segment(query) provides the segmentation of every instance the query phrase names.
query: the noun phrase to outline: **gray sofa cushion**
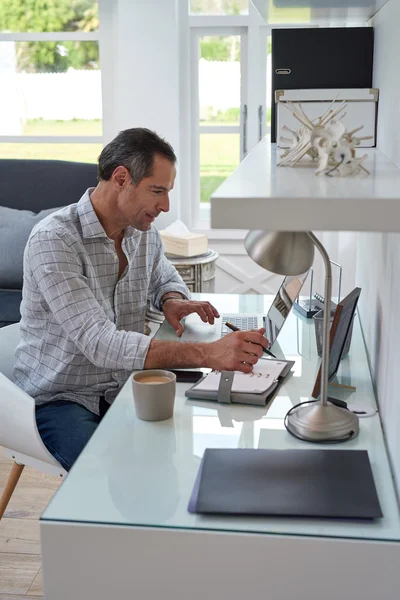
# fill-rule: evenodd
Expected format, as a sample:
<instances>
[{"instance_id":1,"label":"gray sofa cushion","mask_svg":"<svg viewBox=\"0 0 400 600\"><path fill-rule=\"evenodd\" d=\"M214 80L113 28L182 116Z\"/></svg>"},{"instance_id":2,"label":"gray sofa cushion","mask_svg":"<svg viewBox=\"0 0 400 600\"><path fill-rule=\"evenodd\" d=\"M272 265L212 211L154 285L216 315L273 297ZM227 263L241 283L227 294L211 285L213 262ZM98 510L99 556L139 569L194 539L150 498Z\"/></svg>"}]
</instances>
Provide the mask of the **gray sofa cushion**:
<instances>
[{"instance_id":1,"label":"gray sofa cushion","mask_svg":"<svg viewBox=\"0 0 400 600\"><path fill-rule=\"evenodd\" d=\"M9 290L4 290L0 289L0 327L20 321L20 306L22 299L22 291L17 289Z\"/></svg>"},{"instance_id":2,"label":"gray sofa cushion","mask_svg":"<svg viewBox=\"0 0 400 600\"><path fill-rule=\"evenodd\" d=\"M0 206L31 211L35 214L42 210L50 209L49 213L53 211L55 206L62 207L78 201L87 188L96 186L97 180L97 165L69 161L47 160L11 159L0 159ZM0 327L6 323L19 321L20 317L19 309L21 300L23 251L30 232L35 223L45 214L33 218L35 220L24 227L25 233L20 230L18 237L20 250L17 257L12 256L13 268L11 275L9 269L9 260L12 253L6 240L4 227L10 227L5 221L5 214L0 215ZM11 289L11 281L17 286ZM13 246L18 245L13 239ZM10 236L9 230L7 236L8 240Z\"/></svg>"},{"instance_id":3,"label":"gray sofa cushion","mask_svg":"<svg viewBox=\"0 0 400 600\"><path fill-rule=\"evenodd\" d=\"M18 209L28 209L37 213L41 210L51 208L55 206L63 206L78 202L87 188L96 186L97 180L97 165L93 164L65 161L49 160L0 159L0 205Z\"/></svg>"},{"instance_id":4,"label":"gray sofa cushion","mask_svg":"<svg viewBox=\"0 0 400 600\"><path fill-rule=\"evenodd\" d=\"M21 210L0 206L0 288L11 289L21 289L22 285L23 263L23 255L26 244L32 229L37 223L55 211L59 210L59 208L54 208L43 210L37 213L27 210Z\"/></svg>"}]
</instances>

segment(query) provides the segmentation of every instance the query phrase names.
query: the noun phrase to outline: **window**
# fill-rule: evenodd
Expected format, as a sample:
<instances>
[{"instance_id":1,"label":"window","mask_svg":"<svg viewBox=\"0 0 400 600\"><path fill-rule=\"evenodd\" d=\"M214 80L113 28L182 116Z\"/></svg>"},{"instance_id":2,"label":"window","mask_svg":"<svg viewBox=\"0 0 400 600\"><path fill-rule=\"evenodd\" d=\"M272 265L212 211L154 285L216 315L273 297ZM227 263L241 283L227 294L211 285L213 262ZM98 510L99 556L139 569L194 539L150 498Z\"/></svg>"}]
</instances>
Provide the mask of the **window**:
<instances>
[{"instance_id":1,"label":"window","mask_svg":"<svg viewBox=\"0 0 400 600\"><path fill-rule=\"evenodd\" d=\"M54 158L68 160L95 162L102 146L102 106L98 24L98 0L48 0L44 3L37 0L0 0L0 76L3 88L8 92L0 95L0 158Z\"/></svg>"},{"instance_id":2,"label":"window","mask_svg":"<svg viewBox=\"0 0 400 600\"><path fill-rule=\"evenodd\" d=\"M224 36L198 36L199 49L198 78L198 85L199 95L198 99L199 117L200 191L200 203L208 203L210 196L233 171L240 162L240 131L242 98L241 73L241 35L236 35Z\"/></svg>"},{"instance_id":3,"label":"window","mask_svg":"<svg viewBox=\"0 0 400 600\"><path fill-rule=\"evenodd\" d=\"M248 14L249 10L249 0L190 0L190 11L192 14L213 15L231 15Z\"/></svg>"}]
</instances>

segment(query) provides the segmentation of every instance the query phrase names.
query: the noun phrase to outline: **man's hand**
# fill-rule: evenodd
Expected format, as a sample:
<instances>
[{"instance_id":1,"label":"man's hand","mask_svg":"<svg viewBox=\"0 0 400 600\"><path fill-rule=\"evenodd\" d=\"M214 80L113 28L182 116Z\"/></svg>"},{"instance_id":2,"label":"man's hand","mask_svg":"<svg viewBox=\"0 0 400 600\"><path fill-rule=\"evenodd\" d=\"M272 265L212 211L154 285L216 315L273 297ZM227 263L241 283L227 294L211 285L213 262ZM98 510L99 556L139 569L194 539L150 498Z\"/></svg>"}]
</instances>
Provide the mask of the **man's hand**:
<instances>
[{"instance_id":1,"label":"man's hand","mask_svg":"<svg viewBox=\"0 0 400 600\"><path fill-rule=\"evenodd\" d=\"M220 316L215 307L210 303L206 301L192 301L192 300L169 298L164 304L162 309L167 321L175 330L179 338L183 332L183 326L180 321L184 317L192 313L198 313L203 322L214 324L214 320Z\"/></svg>"},{"instance_id":2,"label":"man's hand","mask_svg":"<svg viewBox=\"0 0 400 600\"><path fill-rule=\"evenodd\" d=\"M217 341L209 344L207 367L217 370L237 370L245 373L249 373L253 370L253 366L263 354L263 348L268 348L269 344L268 340L264 336L266 329L262 328L258 330L240 331L229 334Z\"/></svg>"}]
</instances>

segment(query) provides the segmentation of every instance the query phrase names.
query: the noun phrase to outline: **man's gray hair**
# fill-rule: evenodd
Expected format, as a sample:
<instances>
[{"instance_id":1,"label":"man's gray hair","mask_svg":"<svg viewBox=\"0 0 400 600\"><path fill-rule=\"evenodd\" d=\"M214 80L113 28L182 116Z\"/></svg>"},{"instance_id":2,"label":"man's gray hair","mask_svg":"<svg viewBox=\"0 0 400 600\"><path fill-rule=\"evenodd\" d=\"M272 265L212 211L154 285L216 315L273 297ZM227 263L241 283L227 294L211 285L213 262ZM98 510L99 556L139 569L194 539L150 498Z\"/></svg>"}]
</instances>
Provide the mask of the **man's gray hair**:
<instances>
[{"instance_id":1,"label":"man's gray hair","mask_svg":"<svg viewBox=\"0 0 400 600\"><path fill-rule=\"evenodd\" d=\"M117 167L122 166L126 167L130 173L133 185L138 185L142 179L151 175L153 167L154 159L155 154L160 154L175 164L177 159L172 146L154 132L145 128L133 128L122 131L108 144L103 149L98 159L98 179L108 181Z\"/></svg>"}]
</instances>

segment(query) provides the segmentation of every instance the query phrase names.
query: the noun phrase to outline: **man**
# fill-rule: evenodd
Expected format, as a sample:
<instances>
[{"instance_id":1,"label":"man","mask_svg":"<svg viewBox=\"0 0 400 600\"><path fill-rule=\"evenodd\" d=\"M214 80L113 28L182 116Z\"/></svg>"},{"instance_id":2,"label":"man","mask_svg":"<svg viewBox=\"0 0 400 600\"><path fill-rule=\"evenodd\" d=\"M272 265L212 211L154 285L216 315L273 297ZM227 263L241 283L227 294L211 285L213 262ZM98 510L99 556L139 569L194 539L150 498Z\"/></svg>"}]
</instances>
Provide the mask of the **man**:
<instances>
[{"instance_id":1,"label":"man","mask_svg":"<svg viewBox=\"0 0 400 600\"><path fill-rule=\"evenodd\" d=\"M161 237L152 224L159 213L169 211L169 194L174 185L176 157L171 146L150 130L138 128L123 131L102 150L98 162L98 186L86 191L79 202L66 207L44 219L32 231L25 250L23 296L21 307L21 342L16 350L15 382L36 400L36 419L39 432L50 453L69 470L131 372L142 368L203 367L250 372L267 345L263 330L233 333L212 344L156 341L143 334L147 299L162 311L179 336L183 331L181 318L196 311L204 322L213 323L219 312L209 303L190 301L188 290L174 267L164 256Z\"/></svg>"}]
</instances>

